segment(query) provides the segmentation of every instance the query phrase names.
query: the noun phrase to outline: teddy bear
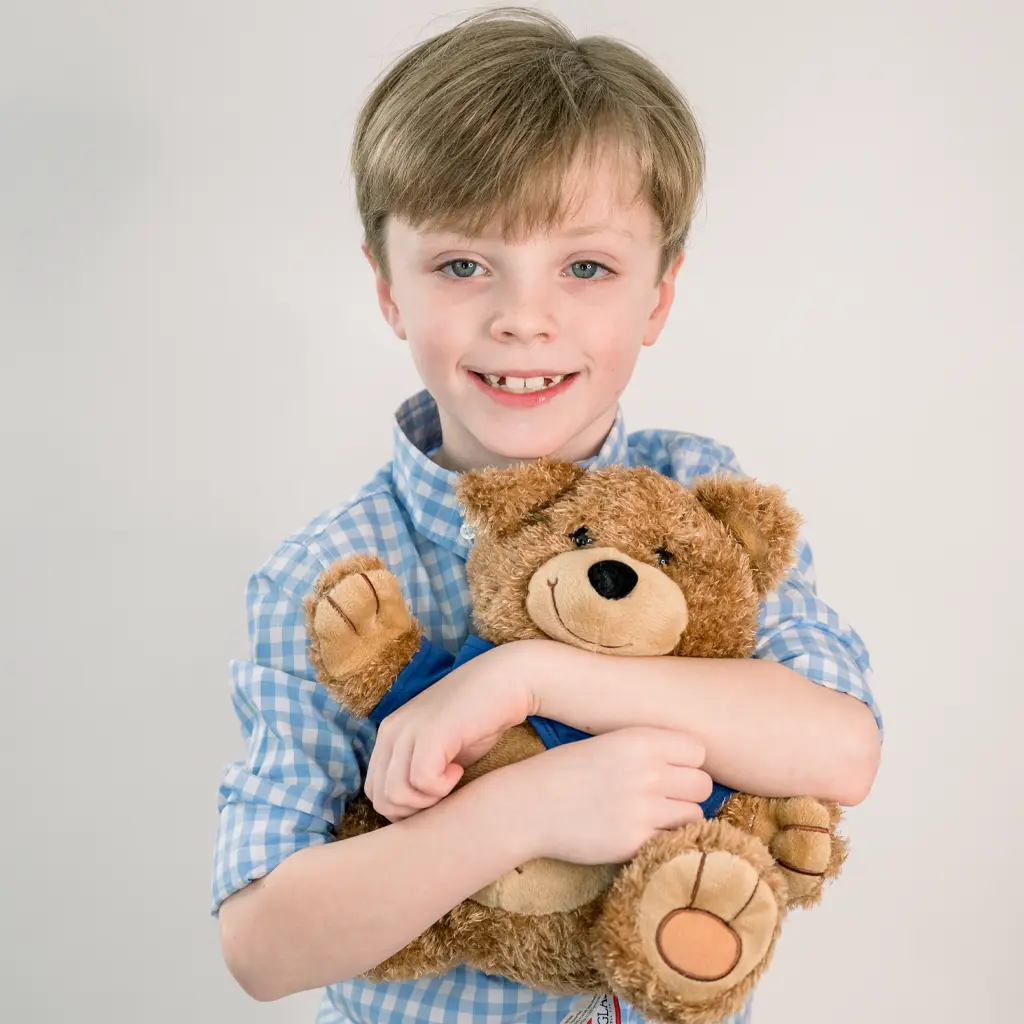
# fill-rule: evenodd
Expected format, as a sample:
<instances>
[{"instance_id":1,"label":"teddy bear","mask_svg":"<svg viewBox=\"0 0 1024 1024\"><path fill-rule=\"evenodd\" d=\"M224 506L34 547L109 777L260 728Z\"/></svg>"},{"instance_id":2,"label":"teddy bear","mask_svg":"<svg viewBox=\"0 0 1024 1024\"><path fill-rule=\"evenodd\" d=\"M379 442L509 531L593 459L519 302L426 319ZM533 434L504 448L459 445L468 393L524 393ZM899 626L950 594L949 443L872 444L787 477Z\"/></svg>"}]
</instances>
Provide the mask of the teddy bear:
<instances>
[{"instance_id":1,"label":"teddy bear","mask_svg":"<svg viewBox=\"0 0 1024 1024\"><path fill-rule=\"evenodd\" d=\"M373 553L339 559L319 577L305 602L310 659L319 681L343 709L377 723L452 667L501 643L545 637L611 656L674 656L747 659L755 649L760 603L793 564L800 520L779 488L746 478L712 475L685 486L647 467L582 468L573 463L543 458L531 463L472 471L456 476L457 497L474 539L465 567L472 603L473 633L454 657L427 639L405 603L398 580ZM628 864L576 865L543 858L521 865L461 903L415 940L364 976L372 980L397 981L446 972L461 963L554 994L613 993L651 1019L676 1024L712 1024L737 1011L768 965L788 909L817 903L824 882L837 876L846 854L838 806L806 796L766 798L733 791L716 783L701 820L649 839ZM587 734L536 716L508 731L484 757L467 768L458 785ZM336 832L339 840L388 825L362 794L350 800Z\"/></svg>"}]
</instances>

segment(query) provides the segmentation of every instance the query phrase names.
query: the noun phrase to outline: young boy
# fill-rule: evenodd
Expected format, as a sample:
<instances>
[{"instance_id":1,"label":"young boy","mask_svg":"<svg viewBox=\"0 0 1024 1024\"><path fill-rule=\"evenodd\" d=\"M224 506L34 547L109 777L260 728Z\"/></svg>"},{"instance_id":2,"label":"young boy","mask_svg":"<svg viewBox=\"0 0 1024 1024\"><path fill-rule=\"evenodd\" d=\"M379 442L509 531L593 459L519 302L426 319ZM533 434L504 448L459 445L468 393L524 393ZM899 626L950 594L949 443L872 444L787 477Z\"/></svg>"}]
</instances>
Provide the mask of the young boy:
<instances>
[{"instance_id":1,"label":"young boy","mask_svg":"<svg viewBox=\"0 0 1024 1024\"><path fill-rule=\"evenodd\" d=\"M627 435L618 404L642 347L655 343L668 314L703 171L702 139L686 103L666 77L633 49L602 37L576 41L558 21L540 12L508 8L479 15L411 49L379 82L358 118L352 164L381 310L396 335L407 342L426 389L398 409L393 459L350 501L323 514L285 541L249 582L252 661L233 664L235 705L249 744L246 758L229 768L222 786L213 896L226 962L244 989L260 1001L327 985L318 1022L560 1022L575 1003L467 969L403 984L373 985L356 977L400 949L461 900L532 856L596 863L628 859L654 832L696 819L711 776L728 786L765 795L809 794L851 805L867 796L878 764L880 720L869 693L869 656L858 636L816 595L810 549L801 541L799 565L764 605L755 659L613 658L538 639L500 647L468 663L394 715L379 746L374 727L342 712L317 684L307 657L303 600L319 574L339 557L376 551L399 577L409 604L430 638L455 653L470 631L465 562L472 540L456 506L452 486L456 471L555 455L587 465L647 465L686 484L707 473L741 473L730 449L696 435L654 429ZM502 731L532 714L546 715L596 735L490 774L447 797L461 769ZM331 843L346 802L364 787L392 826L354 839ZM641 1020L627 1005L622 1020Z\"/></svg>"}]
</instances>

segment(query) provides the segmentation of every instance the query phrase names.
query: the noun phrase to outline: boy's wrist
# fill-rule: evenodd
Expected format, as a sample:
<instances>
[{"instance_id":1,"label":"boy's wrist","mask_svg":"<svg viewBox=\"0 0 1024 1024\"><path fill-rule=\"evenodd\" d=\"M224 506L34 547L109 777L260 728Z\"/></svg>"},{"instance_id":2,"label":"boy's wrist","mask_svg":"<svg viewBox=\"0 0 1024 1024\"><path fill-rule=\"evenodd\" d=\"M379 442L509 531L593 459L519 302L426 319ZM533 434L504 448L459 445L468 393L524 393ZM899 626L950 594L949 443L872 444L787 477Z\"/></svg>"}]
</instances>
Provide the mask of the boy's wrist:
<instances>
[{"instance_id":1,"label":"boy's wrist","mask_svg":"<svg viewBox=\"0 0 1024 1024\"><path fill-rule=\"evenodd\" d=\"M522 721L531 716L544 715L546 706L550 701L552 679L560 674L554 659L562 657L564 651L573 649L562 643L544 638L517 640L499 647L508 659L508 667L504 678L509 686L510 696L524 711Z\"/></svg>"},{"instance_id":2,"label":"boy's wrist","mask_svg":"<svg viewBox=\"0 0 1024 1024\"><path fill-rule=\"evenodd\" d=\"M437 806L442 807L458 799L465 801L462 811L470 824L470 831L481 843L497 838L508 860L507 869L542 855L544 847L544 838L538 829L529 826L529 821L524 819L524 811L529 811L534 798L528 791L528 779L520 762L490 772L471 782ZM527 820L535 816L528 813Z\"/></svg>"},{"instance_id":3,"label":"boy's wrist","mask_svg":"<svg viewBox=\"0 0 1024 1024\"><path fill-rule=\"evenodd\" d=\"M580 684L593 670L590 659L601 660L607 658L559 641L543 638L517 642L523 646L518 656L517 673L525 692L530 715L553 719L568 725L578 726L574 713L591 703Z\"/></svg>"},{"instance_id":4,"label":"boy's wrist","mask_svg":"<svg viewBox=\"0 0 1024 1024\"><path fill-rule=\"evenodd\" d=\"M537 640L519 640L497 646L484 657L491 658L486 686L494 695L495 700L508 712L509 726L523 722L530 716L539 713L543 676L538 661Z\"/></svg>"}]
</instances>

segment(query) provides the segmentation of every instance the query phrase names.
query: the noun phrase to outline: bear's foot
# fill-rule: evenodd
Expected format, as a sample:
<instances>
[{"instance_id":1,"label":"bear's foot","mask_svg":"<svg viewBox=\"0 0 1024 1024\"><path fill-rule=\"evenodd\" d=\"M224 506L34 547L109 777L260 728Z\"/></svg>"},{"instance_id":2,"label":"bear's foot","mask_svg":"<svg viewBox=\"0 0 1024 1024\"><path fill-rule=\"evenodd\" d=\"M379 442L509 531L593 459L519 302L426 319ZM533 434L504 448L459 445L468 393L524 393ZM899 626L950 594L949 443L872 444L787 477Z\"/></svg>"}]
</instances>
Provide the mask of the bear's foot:
<instances>
[{"instance_id":1,"label":"bear's foot","mask_svg":"<svg viewBox=\"0 0 1024 1024\"><path fill-rule=\"evenodd\" d=\"M666 966L692 985L677 984L679 991L687 989L704 998L735 973L742 977L765 957L780 912L772 893L752 866L735 854L721 850L704 851L694 850L681 853L655 871L646 888L640 910L642 939L649 960Z\"/></svg>"},{"instance_id":2,"label":"bear's foot","mask_svg":"<svg viewBox=\"0 0 1024 1024\"><path fill-rule=\"evenodd\" d=\"M824 881L836 875L845 857L846 842L836 834L835 827L839 815L837 807L831 807L809 797L798 797L778 801L774 814L780 829L769 843L769 848L788 883L791 905L812 905L820 899Z\"/></svg>"},{"instance_id":3,"label":"bear's foot","mask_svg":"<svg viewBox=\"0 0 1024 1024\"><path fill-rule=\"evenodd\" d=\"M814 905L820 900L824 883L838 876L847 854L847 842L838 832L842 811L838 805L821 801L811 797L770 798L737 793L730 797L719 816L719 820L726 821L754 835L764 842L775 859L788 885L789 894L788 907Z\"/></svg>"},{"instance_id":4,"label":"bear's foot","mask_svg":"<svg viewBox=\"0 0 1024 1024\"><path fill-rule=\"evenodd\" d=\"M616 882L594 934L612 988L648 1016L675 1024L711 1024L739 1010L770 958L787 902L786 882L761 841L724 822L707 820L650 841Z\"/></svg>"}]
</instances>

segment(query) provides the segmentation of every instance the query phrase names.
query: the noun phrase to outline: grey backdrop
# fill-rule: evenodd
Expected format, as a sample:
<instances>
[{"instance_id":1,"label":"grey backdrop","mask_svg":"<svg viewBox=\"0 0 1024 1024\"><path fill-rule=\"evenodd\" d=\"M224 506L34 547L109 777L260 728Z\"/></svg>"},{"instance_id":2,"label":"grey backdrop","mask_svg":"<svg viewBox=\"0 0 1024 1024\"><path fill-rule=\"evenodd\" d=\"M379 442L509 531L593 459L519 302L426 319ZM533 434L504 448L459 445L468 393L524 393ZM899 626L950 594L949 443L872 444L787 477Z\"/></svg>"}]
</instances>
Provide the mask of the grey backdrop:
<instances>
[{"instance_id":1,"label":"grey backdrop","mask_svg":"<svg viewBox=\"0 0 1024 1024\"><path fill-rule=\"evenodd\" d=\"M350 494L389 454L392 409L418 385L409 360L378 314L344 160L354 116L374 77L401 49L465 14L435 2L3 2L0 36L0 306L3 440L3 812L0 1019L14 1022L312 1022L315 993L264 1006L245 998L222 967L207 895L220 770L243 749L228 700L227 661L247 651L243 595L247 577L286 533ZM874 796L848 816L854 856L820 910L791 918L758 999L757 1023L1018 1020L1021 813L1013 781L1020 755L1020 448L1021 322L1022 146L1021 7L1015 3L579 3L551 3L576 32L625 36L663 64L689 95L708 137L709 178L674 310L659 345L644 355L624 405L630 427L669 426L707 433L734 446L747 472L785 485L807 519L823 592L870 643L889 736Z\"/></svg>"}]
</instances>

